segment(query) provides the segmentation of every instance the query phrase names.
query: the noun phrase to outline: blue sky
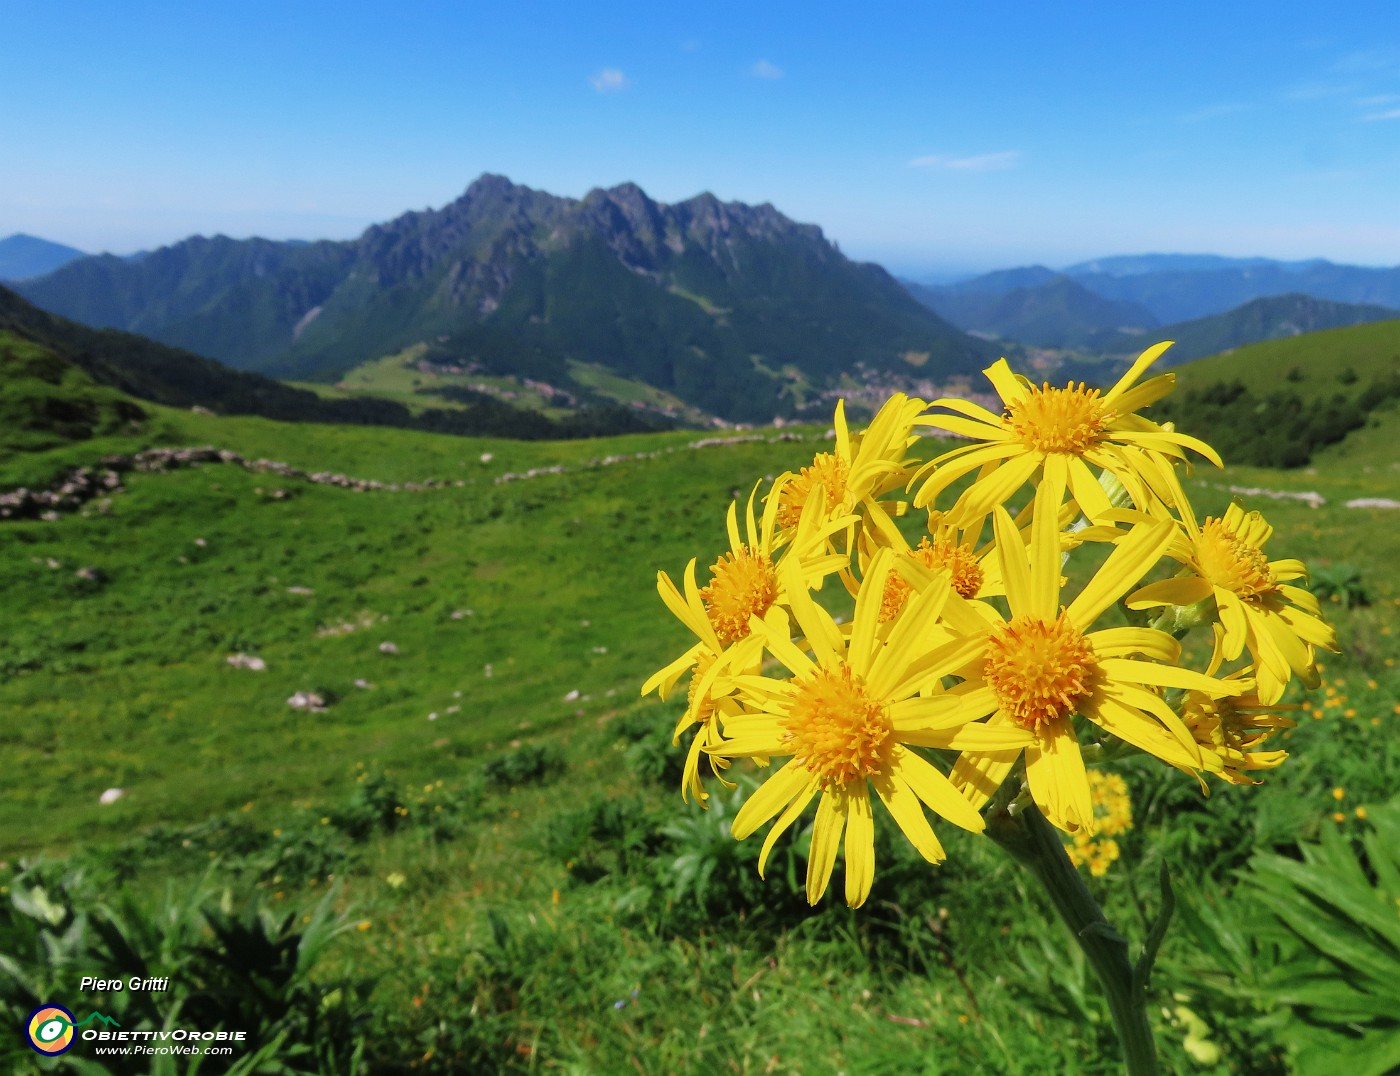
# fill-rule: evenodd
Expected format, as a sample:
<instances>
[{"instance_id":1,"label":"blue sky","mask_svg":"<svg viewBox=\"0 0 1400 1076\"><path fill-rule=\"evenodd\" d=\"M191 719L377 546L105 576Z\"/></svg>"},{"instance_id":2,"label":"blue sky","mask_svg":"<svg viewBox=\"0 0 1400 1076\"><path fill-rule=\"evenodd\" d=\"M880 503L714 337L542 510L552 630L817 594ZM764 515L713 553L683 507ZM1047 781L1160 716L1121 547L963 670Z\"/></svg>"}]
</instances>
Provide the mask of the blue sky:
<instances>
[{"instance_id":1,"label":"blue sky","mask_svg":"<svg viewBox=\"0 0 1400 1076\"><path fill-rule=\"evenodd\" d=\"M0 0L4 63L0 79L0 236L21 230L92 251L133 252L196 234L342 239L406 210L446 204L485 170L564 196L630 180L667 203L709 190L725 199L772 203L793 219L820 224L847 254L919 276L1151 251L1327 258L1364 264L1400 264L1400 5L1391 3L963 4L662 4L339 2L70 3L65 0Z\"/></svg>"}]
</instances>

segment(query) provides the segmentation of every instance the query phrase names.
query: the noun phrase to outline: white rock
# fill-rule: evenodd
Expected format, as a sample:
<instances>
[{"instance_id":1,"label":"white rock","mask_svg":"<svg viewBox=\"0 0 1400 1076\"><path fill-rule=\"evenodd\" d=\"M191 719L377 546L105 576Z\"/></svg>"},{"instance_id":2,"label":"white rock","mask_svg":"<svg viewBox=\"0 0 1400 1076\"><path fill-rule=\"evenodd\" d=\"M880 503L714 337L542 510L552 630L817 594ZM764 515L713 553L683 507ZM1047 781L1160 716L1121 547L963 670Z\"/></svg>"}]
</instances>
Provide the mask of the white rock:
<instances>
[{"instance_id":1,"label":"white rock","mask_svg":"<svg viewBox=\"0 0 1400 1076\"><path fill-rule=\"evenodd\" d=\"M484 464L489 463L493 460L494 456L493 453L487 452L483 452L480 456L480 462Z\"/></svg>"},{"instance_id":2,"label":"white rock","mask_svg":"<svg viewBox=\"0 0 1400 1076\"><path fill-rule=\"evenodd\" d=\"M399 653L399 649L393 642L385 641L380 643L378 648L381 653L395 655Z\"/></svg>"},{"instance_id":3,"label":"white rock","mask_svg":"<svg viewBox=\"0 0 1400 1076\"><path fill-rule=\"evenodd\" d=\"M578 700L580 697L580 691L577 689L572 690L563 697L563 701L569 702Z\"/></svg>"},{"instance_id":4,"label":"white rock","mask_svg":"<svg viewBox=\"0 0 1400 1076\"><path fill-rule=\"evenodd\" d=\"M109 805L113 803L127 795L124 789L114 787L106 790L99 796L99 803L102 805Z\"/></svg>"},{"instance_id":5,"label":"white rock","mask_svg":"<svg viewBox=\"0 0 1400 1076\"><path fill-rule=\"evenodd\" d=\"M317 693L298 691L287 699L287 704L294 709L306 712L325 712L325 699Z\"/></svg>"}]
</instances>

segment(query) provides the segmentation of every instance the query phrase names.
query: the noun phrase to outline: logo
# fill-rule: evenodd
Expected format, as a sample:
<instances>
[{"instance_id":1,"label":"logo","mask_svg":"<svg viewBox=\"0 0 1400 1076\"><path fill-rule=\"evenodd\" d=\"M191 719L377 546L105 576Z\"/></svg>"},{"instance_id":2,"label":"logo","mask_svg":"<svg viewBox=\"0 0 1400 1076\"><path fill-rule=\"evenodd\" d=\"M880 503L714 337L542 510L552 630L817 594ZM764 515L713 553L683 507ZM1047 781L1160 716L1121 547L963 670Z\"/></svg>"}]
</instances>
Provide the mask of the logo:
<instances>
[{"instance_id":1,"label":"logo","mask_svg":"<svg viewBox=\"0 0 1400 1076\"><path fill-rule=\"evenodd\" d=\"M74 1015L61 1006L44 1005L32 1012L27 1023L28 1041L32 1048L39 1053L52 1056L64 1053L74 1044Z\"/></svg>"},{"instance_id":2,"label":"logo","mask_svg":"<svg viewBox=\"0 0 1400 1076\"><path fill-rule=\"evenodd\" d=\"M54 1056L64 1053L72 1047L75 1039L75 1030L95 1020L110 1026L119 1026L114 1019L99 1013L92 1013L80 1024L76 1023L73 1014L62 1006L49 1004L42 1006L31 1013L26 1026L28 1041L32 1048L43 1055Z\"/></svg>"}]
</instances>

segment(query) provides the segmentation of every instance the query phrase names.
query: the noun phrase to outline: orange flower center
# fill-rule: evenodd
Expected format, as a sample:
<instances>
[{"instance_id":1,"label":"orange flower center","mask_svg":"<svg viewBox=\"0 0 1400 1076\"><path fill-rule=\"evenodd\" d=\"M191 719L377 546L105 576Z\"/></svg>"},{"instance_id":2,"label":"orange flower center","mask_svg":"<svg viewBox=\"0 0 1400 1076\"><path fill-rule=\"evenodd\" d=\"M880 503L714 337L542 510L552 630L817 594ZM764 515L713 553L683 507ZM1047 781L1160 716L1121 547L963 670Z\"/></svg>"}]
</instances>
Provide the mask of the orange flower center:
<instances>
[{"instance_id":1,"label":"orange flower center","mask_svg":"<svg viewBox=\"0 0 1400 1076\"><path fill-rule=\"evenodd\" d=\"M1273 590L1276 584L1263 551L1238 536L1219 519L1209 517L1203 525L1197 549L1197 566L1201 575L1212 584L1231 591L1242 598L1253 598Z\"/></svg>"},{"instance_id":2,"label":"orange flower center","mask_svg":"<svg viewBox=\"0 0 1400 1076\"><path fill-rule=\"evenodd\" d=\"M761 553L753 554L745 545L736 552L722 554L711 568L711 583L699 591L711 624L721 642L726 645L749 634L749 617L766 613L776 599L778 590L777 577L770 556Z\"/></svg>"},{"instance_id":3,"label":"orange flower center","mask_svg":"<svg viewBox=\"0 0 1400 1076\"><path fill-rule=\"evenodd\" d=\"M842 505L847 491L848 466L845 460L833 453L817 453L811 465L803 468L782 490L777 520L779 526L785 528L796 526L799 520L813 489L819 486L825 490L827 509Z\"/></svg>"},{"instance_id":4,"label":"orange flower center","mask_svg":"<svg viewBox=\"0 0 1400 1076\"><path fill-rule=\"evenodd\" d=\"M1099 399L1099 389L1089 389L1081 382L1076 389L1071 381L1064 389L1054 388L1045 382L1040 390L1032 388L1024 399L1011 402L1006 407L1005 419L1017 437L1028 447L1037 451L1081 455L1100 441L1112 414L1105 410Z\"/></svg>"},{"instance_id":5,"label":"orange flower center","mask_svg":"<svg viewBox=\"0 0 1400 1076\"><path fill-rule=\"evenodd\" d=\"M992 689L1001 710L1022 727L1035 732L1047 723L1071 715L1091 693L1099 662L1090 644L1063 614L1054 622L1028 616L1018 616L990 632L982 676Z\"/></svg>"},{"instance_id":6,"label":"orange flower center","mask_svg":"<svg viewBox=\"0 0 1400 1076\"><path fill-rule=\"evenodd\" d=\"M937 538L932 544L926 536L921 538L920 545L904 554L932 569L945 568L950 571L950 585L962 598L973 599L982 586L984 575L970 544L959 544L945 537ZM913 587L895 570L887 577L878 621L882 624L893 620L903 607Z\"/></svg>"},{"instance_id":7,"label":"orange flower center","mask_svg":"<svg viewBox=\"0 0 1400 1076\"><path fill-rule=\"evenodd\" d=\"M888 744L892 735L892 726L887 707L869 694L863 681L843 662L835 669L821 668L812 678L796 682L788 714L781 722L797 761L828 784L843 786L853 780L874 775L883 768Z\"/></svg>"}]
</instances>

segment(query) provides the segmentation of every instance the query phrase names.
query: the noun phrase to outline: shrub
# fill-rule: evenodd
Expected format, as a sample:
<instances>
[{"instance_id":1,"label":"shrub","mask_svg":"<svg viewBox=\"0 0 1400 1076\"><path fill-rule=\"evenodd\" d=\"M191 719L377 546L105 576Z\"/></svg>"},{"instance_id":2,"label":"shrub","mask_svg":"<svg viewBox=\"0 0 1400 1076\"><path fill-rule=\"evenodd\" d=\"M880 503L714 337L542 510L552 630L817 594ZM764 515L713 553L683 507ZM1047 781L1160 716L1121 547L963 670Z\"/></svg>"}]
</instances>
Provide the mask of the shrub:
<instances>
[{"instance_id":1,"label":"shrub","mask_svg":"<svg viewBox=\"0 0 1400 1076\"><path fill-rule=\"evenodd\" d=\"M542 783L556 776L563 771L565 764L562 750L553 744L526 744L488 760L483 768L483 776L490 785L501 788L519 787L523 785Z\"/></svg>"}]
</instances>

